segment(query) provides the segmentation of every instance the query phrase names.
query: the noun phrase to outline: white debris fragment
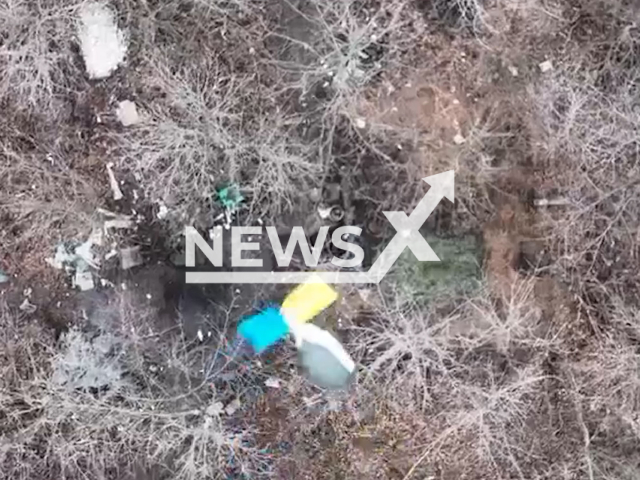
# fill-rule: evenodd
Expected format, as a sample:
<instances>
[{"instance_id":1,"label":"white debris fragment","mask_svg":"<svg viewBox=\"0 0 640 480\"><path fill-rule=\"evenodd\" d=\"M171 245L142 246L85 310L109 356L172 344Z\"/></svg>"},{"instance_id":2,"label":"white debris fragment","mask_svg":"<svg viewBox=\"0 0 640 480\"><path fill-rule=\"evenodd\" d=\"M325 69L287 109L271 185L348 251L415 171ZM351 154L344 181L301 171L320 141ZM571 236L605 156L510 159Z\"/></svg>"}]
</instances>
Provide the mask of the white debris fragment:
<instances>
[{"instance_id":1,"label":"white debris fragment","mask_svg":"<svg viewBox=\"0 0 640 480\"><path fill-rule=\"evenodd\" d=\"M126 270L142 264L143 262L139 247L131 247L120 250L121 262L121 269Z\"/></svg>"},{"instance_id":2,"label":"white debris fragment","mask_svg":"<svg viewBox=\"0 0 640 480\"><path fill-rule=\"evenodd\" d=\"M465 143L466 141L466 139L459 133L454 136L453 141L456 145L460 145Z\"/></svg>"},{"instance_id":3,"label":"white debris fragment","mask_svg":"<svg viewBox=\"0 0 640 480\"><path fill-rule=\"evenodd\" d=\"M318 215L319 215L321 219L325 219L329 218L332 210L332 207L326 207L322 205L319 205L317 209Z\"/></svg>"},{"instance_id":4,"label":"white debris fragment","mask_svg":"<svg viewBox=\"0 0 640 480\"><path fill-rule=\"evenodd\" d=\"M550 71L553 70L553 63L549 60L548 60L539 64L539 68L543 74Z\"/></svg>"},{"instance_id":5,"label":"white debris fragment","mask_svg":"<svg viewBox=\"0 0 640 480\"><path fill-rule=\"evenodd\" d=\"M107 279L101 277L100 282L103 287L113 287L115 286L112 282Z\"/></svg>"},{"instance_id":6,"label":"white debris fragment","mask_svg":"<svg viewBox=\"0 0 640 480\"><path fill-rule=\"evenodd\" d=\"M358 118L355 123L356 123L357 128L362 129L364 129L366 126L366 121L362 118Z\"/></svg>"},{"instance_id":7,"label":"white debris fragment","mask_svg":"<svg viewBox=\"0 0 640 480\"><path fill-rule=\"evenodd\" d=\"M213 417L214 416L218 416L223 412L224 408L224 407L223 403L218 401L210 405L205 411L206 415Z\"/></svg>"},{"instance_id":8,"label":"white debris fragment","mask_svg":"<svg viewBox=\"0 0 640 480\"><path fill-rule=\"evenodd\" d=\"M368 302L371 295L371 289L365 288L361 289L357 290L359 296L364 303Z\"/></svg>"},{"instance_id":9,"label":"white debris fragment","mask_svg":"<svg viewBox=\"0 0 640 480\"><path fill-rule=\"evenodd\" d=\"M162 220L162 219L166 218L169 212L168 208L164 203L160 202L159 205L159 209L156 215L158 219Z\"/></svg>"},{"instance_id":10,"label":"white debris fragment","mask_svg":"<svg viewBox=\"0 0 640 480\"><path fill-rule=\"evenodd\" d=\"M140 117L138 113L136 104L128 99L123 101L119 102L116 112L117 117L121 124L126 127L134 125L140 123Z\"/></svg>"},{"instance_id":11,"label":"white debris fragment","mask_svg":"<svg viewBox=\"0 0 640 480\"><path fill-rule=\"evenodd\" d=\"M59 244L56 250L55 256L52 258L48 258L45 260L48 264L57 269L63 269L65 264L73 262L75 255L68 252L67 247L63 244Z\"/></svg>"},{"instance_id":12,"label":"white debris fragment","mask_svg":"<svg viewBox=\"0 0 640 480\"><path fill-rule=\"evenodd\" d=\"M25 312L28 313L33 313L35 312L37 308L35 305L31 304L28 298L25 298L24 300L19 307L20 310Z\"/></svg>"},{"instance_id":13,"label":"white debris fragment","mask_svg":"<svg viewBox=\"0 0 640 480\"><path fill-rule=\"evenodd\" d=\"M508 67L509 72L510 72L513 77L518 77L519 75L519 71L516 67L511 65L511 66Z\"/></svg>"},{"instance_id":14,"label":"white debris fragment","mask_svg":"<svg viewBox=\"0 0 640 480\"><path fill-rule=\"evenodd\" d=\"M109 7L102 3L94 2L83 3L79 11L79 17L78 33L82 54L87 72L90 78L95 79L105 78L112 74L124 60L127 50L127 44L125 35L117 26L114 13Z\"/></svg>"},{"instance_id":15,"label":"white debris fragment","mask_svg":"<svg viewBox=\"0 0 640 480\"><path fill-rule=\"evenodd\" d=\"M264 382L266 387L278 389L281 385L280 384L280 380L274 377L270 377Z\"/></svg>"},{"instance_id":16,"label":"white debris fragment","mask_svg":"<svg viewBox=\"0 0 640 480\"><path fill-rule=\"evenodd\" d=\"M113 172L113 163L111 162L106 166L110 184L111 189L113 194L114 200L119 200L123 198L123 194L119 187L118 183Z\"/></svg>"},{"instance_id":17,"label":"white debris fragment","mask_svg":"<svg viewBox=\"0 0 640 480\"><path fill-rule=\"evenodd\" d=\"M239 399L235 399L230 403L227 406L224 410L226 414L230 416L234 414L236 411L240 409L241 405Z\"/></svg>"},{"instance_id":18,"label":"white debris fragment","mask_svg":"<svg viewBox=\"0 0 640 480\"><path fill-rule=\"evenodd\" d=\"M122 229L131 228L134 226L131 217L127 216L119 216L114 219L106 220L103 225L104 230L107 234L111 229Z\"/></svg>"},{"instance_id":19,"label":"white debris fragment","mask_svg":"<svg viewBox=\"0 0 640 480\"><path fill-rule=\"evenodd\" d=\"M94 231L88 240L80 245L75 249L76 261L76 269L79 270L83 268L78 268L80 263L77 259L84 261L89 266L95 268L99 268L100 262L95 256L92 250L94 245L100 245L102 242L102 238L100 233L96 234Z\"/></svg>"},{"instance_id":20,"label":"white debris fragment","mask_svg":"<svg viewBox=\"0 0 640 480\"><path fill-rule=\"evenodd\" d=\"M198 329L197 333L197 337L200 342L202 342L204 340L204 336L202 330L200 329Z\"/></svg>"},{"instance_id":21,"label":"white debris fragment","mask_svg":"<svg viewBox=\"0 0 640 480\"><path fill-rule=\"evenodd\" d=\"M572 204L569 200L563 198L549 199L542 198L542 199L534 199L534 205L539 207L554 206L564 206Z\"/></svg>"},{"instance_id":22,"label":"white debris fragment","mask_svg":"<svg viewBox=\"0 0 640 480\"><path fill-rule=\"evenodd\" d=\"M95 286L92 273L88 270L77 270L73 279L74 286L78 287L82 291L92 290Z\"/></svg>"},{"instance_id":23,"label":"white debris fragment","mask_svg":"<svg viewBox=\"0 0 640 480\"><path fill-rule=\"evenodd\" d=\"M23 290L23 296L29 298L33 292L32 288L29 287Z\"/></svg>"}]
</instances>

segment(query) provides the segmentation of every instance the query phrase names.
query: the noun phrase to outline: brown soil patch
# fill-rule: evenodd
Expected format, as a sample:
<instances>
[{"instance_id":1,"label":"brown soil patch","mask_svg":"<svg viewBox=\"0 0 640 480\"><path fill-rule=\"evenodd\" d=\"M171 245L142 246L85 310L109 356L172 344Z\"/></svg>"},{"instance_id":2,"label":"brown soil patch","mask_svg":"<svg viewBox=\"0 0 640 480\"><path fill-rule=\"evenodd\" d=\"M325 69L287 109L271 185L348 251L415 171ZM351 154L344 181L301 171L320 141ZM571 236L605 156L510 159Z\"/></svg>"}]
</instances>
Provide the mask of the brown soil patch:
<instances>
[{"instance_id":1,"label":"brown soil patch","mask_svg":"<svg viewBox=\"0 0 640 480\"><path fill-rule=\"evenodd\" d=\"M458 91L454 85L448 86L435 85L417 76L408 80L397 89L390 84L378 90L378 96L375 100L363 106L366 118L373 124L409 132L419 131L422 135L421 139L430 143L435 142L441 144L445 142L451 142L457 134L461 134L463 126L469 121L469 112L465 104L466 100L464 93Z\"/></svg>"}]
</instances>

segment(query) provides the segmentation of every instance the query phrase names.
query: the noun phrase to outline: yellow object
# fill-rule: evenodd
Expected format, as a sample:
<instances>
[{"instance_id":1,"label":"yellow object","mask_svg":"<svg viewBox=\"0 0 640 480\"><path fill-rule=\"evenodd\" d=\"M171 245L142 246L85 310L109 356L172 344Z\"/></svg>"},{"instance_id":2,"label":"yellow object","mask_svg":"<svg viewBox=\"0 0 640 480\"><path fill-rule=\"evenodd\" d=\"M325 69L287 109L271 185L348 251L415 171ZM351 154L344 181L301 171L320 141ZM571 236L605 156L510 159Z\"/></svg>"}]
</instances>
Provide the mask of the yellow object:
<instances>
[{"instance_id":1,"label":"yellow object","mask_svg":"<svg viewBox=\"0 0 640 480\"><path fill-rule=\"evenodd\" d=\"M337 300L338 294L332 287L325 283L318 276L311 276L307 281L297 286L284 300L281 307L281 312L288 322L306 323Z\"/></svg>"}]
</instances>

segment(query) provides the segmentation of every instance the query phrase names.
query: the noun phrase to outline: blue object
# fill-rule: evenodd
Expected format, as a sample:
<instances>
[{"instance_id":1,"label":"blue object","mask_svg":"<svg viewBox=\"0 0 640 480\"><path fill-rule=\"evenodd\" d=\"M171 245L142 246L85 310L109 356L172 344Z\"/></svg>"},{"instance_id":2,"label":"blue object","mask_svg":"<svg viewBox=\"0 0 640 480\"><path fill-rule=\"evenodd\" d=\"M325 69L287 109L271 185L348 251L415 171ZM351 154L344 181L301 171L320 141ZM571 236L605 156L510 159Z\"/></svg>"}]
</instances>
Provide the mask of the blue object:
<instances>
[{"instance_id":1,"label":"blue object","mask_svg":"<svg viewBox=\"0 0 640 480\"><path fill-rule=\"evenodd\" d=\"M270 346L276 343L283 338L289 333L289 328L282 315L279 308L273 307L268 307L260 312L244 319L240 323L238 329L238 334L244 338L252 347L257 354L261 353Z\"/></svg>"}]
</instances>

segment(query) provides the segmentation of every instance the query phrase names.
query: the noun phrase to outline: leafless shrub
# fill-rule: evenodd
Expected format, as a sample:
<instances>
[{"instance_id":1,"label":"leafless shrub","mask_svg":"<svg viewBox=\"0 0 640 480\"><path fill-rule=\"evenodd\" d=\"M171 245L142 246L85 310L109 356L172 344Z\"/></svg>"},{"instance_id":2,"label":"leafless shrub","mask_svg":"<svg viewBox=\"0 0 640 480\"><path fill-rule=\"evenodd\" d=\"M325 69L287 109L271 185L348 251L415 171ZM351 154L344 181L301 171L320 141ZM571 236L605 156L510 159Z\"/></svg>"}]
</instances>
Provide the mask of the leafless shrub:
<instances>
[{"instance_id":1,"label":"leafless shrub","mask_svg":"<svg viewBox=\"0 0 640 480\"><path fill-rule=\"evenodd\" d=\"M370 325L357 328L353 345L363 356L365 379L380 387L401 411L438 416L431 422L427 422L431 440L425 450L425 456L437 456L436 451L474 439L475 451L473 458L468 460L489 469L498 468L526 477L522 470L528 456L521 448L521 432L536 413L535 407L542 394L542 387L546 378L541 361L556 342L541 329L539 311L535 306L532 291L533 280L515 284L511 297L498 305L484 294L463 303L452 310L442 305L420 306L400 297L392 297L391 302L385 302ZM415 468L426 459L418 456ZM512 360L517 351L521 361Z\"/></svg>"},{"instance_id":2,"label":"leafless shrub","mask_svg":"<svg viewBox=\"0 0 640 480\"><path fill-rule=\"evenodd\" d=\"M178 340L172 345L165 344L161 359L154 363L133 361L145 351L143 338L138 337L134 346L129 338L103 333L93 338L75 329L65 335L58 354L52 352L52 339L39 335L39 341L19 320L14 313L2 307L3 378L0 390L0 418L4 419L0 434L0 464L6 478L31 478L39 471L56 472L63 477L101 478L110 471L131 472L136 468L151 471L158 468L178 479L222 478L227 471L256 476L265 475L267 466L260 453L250 446L251 432L242 426L227 427L223 411L213 405L218 401L203 382L185 389L186 384L174 384L175 379L197 377L200 352L189 348Z\"/></svg>"},{"instance_id":3,"label":"leafless shrub","mask_svg":"<svg viewBox=\"0 0 640 480\"><path fill-rule=\"evenodd\" d=\"M216 188L230 182L238 182L244 196L251 199L251 208L258 213L278 213L309 185L319 173L320 165L314 160L311 148L295 141L294 120L274 109L271 118L258 118L249 132L243 125L246 121L243 104L251 98L253 77L239 78L227 76L214 65L207 67L202 75L200 70L190 69L173 74L160 62L149 81L166 92L166 101L149 106L147 121L142 125L116 136L126 161L144 185L152 199L166 201L181 222L193 219L201 208L210 207L216 199Z\"/></svg>"},{"instance_id":4,"label":"leafless shrub","mask_svg":"<svg viewBox=\"0 0 640 480\"><path fill-rule=\"evenodd\" d=\"M0 233L0 238L4 245L26 246L35 242L57 240L61 235L71 239L77 235L86 235L91 228L91 218L98 195L95 186L83 175L73 167L75 158L69 156L64 147L58 144L64 141L61 137L67 133L56 132L60 136L52 140L49 133L39 125L34 132L24 129L25 119L17 115L7 117L7 122L0 125L3 137L0 141L0 173L6 181L0 192L0 212L4 217L5 226ZM18 123L11 125L10 121Z\"/></svg>"},{"instance_id":5,"label":"leafless shrub","mask_svg":"<svg viewBox=\"0 0 640 480\"><path fill-rule=\"evenodd\" d=\"M41 107L50 111L56 96L63 92L69 80L67 76L74 71L74 61L71 46L75 32L74 13L74 4L67 2L46 1L34 3L11 0L3 0L0 4L0 27L4 36L0 51L0 98L7 99L21 107Z\"/></svg>"},{"instance_id":6,"label":"leafless shrub","mask_svg":"<svg viewBox=\"0 0 640 480\"><path fill-rule=\"evenodd\" d=\"M606 67L602 77L617 80L600 85L597 78L568 71L564 71L545 82L537 92L538 114L544 128L544 138L547 149L546 162L559 162L566 166L566 173L559 182L564 199L571 206L562 212L562 220L552 213L548 215L549 225L555 232L555 246L559 262L557 266L568 281L594 299L606 296L607 289L618 293L622 285L632 286L627 280L630 272L623 266L635 262L638 237L634 233L638 228L640 181L637 170L638 153L640 149L637 132L638 114L637 90L634 79L640 71L619 66Z\"/></svg>"}]
</instances>

